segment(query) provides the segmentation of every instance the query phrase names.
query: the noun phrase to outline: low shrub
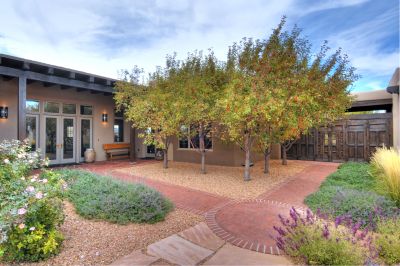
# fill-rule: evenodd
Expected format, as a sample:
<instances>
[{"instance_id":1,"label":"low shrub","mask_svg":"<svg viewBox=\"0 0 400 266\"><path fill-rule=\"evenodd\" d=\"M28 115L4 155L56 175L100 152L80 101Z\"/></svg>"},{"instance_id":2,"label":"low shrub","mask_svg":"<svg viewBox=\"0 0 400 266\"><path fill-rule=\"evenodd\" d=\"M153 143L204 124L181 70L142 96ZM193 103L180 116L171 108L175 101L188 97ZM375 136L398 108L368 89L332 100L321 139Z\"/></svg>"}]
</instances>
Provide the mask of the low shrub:
<instances>
[{"instance_id":1,"label":"low shrub","mask_svg":"<svg viewBox=\"0 0 400 266\"><path fill-rule=\"evenodd\" d=\"M392 265L395 264L400 264L400 219L393 218L391 219L385 219L379 222L378 222L376 230L377 234L374 241L379 258L386 264Z\"/></svg>"},{"instance_id":2,"label":"low shrub","mask_svg":"<svg viewBox=\"0 0 400 266\"><path fill-rule=\"evenodd\" d=\"M320 212L327 215L331 218L334 218L340 216L349 216L354 223L360 222L363 227L368 226L374 227L379 219L379 217L392 217L398 215L399 211L394 202L389 199L374 192L350 189L338 187L331 187L324 189L322 189L313 195L307 198L306 202L314 211L318 210ZM319 194L325 194L321 197ZM320 201L321 198L325 200Z\"/></svg>"},{"instance_id":3,"label":"low shrub","mask_svg":"<svg viewBox=\"0 0 400 266\"><path fill-rule=\"evenodd\" d=\"M376 150L372 158L371 163L373 167L373 175L375 176L380 189L394 201L395 201L400 208L400 152L392 148L389 149L384 147Z\"/></svg>"},{"instance_id":4,"label":"low shrub","mask_svg":"<svg viewBox=\"0 0 400 266\"><path fill-rule=\"evenodd\" d=\"M34 168L39 168L46 165L46 161L40 159L39 152L31 152L28 144L24 142L14 141L10 142L6 141L0 144L0 234L0 260L13 262L26 261L37 261L46 258L59 252L60 246L63 238L61 234L58 230L59 225L63 222L62 197L62 188L64 183L57 174L44 170L41 175L29 175Z\"/></svg>"},{"instance_id":5,"label":"low shrub","mask_svg":"<svg viewBox=\"0 0 400 266\"><path fill-rule=\"evenodd\" d=\"M343 226L334 226L333 224L320 219L309 211L307 211L307 217L302 218L295 209L290 209L290 218L285 218L280 215L281 226L273 226L278 234L275 238L278 247L291 257L298 263L310 265L361 265L371 259L369 255L369 249L367 244L369 235L367 231L358 232L358 228L351 229Z\"/></svg>"},{"instance_id":6,"label":"low shrub","mask_svg":"<svg viewBox=\"0 0 400 266\"><path fill-rule=\"evenodd\" d=\"M131 184L109 178L84 171L63 169L59 171L69 185L67 195L75 207L77 212L84 217L91 219L100 219L122 224L130 222L147 223L154 223L163 220L168 212L172 209L172 204L157 191L141 184Z\"/></svg>"}]
</instances>

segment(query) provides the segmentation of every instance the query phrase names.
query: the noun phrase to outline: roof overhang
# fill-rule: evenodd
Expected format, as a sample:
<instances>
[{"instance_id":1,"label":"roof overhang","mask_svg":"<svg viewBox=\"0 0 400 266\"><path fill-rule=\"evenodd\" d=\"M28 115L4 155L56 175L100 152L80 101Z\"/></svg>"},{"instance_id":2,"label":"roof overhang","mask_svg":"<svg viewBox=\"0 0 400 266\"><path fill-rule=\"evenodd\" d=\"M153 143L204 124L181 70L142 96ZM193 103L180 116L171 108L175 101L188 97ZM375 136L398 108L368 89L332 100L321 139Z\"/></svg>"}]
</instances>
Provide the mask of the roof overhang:
<instances>
[{"instance_id":1,"label":"roof overhang","mask_svg":"<svg viewBox=\"0 0 400 266\"><path fill-rule=\"evenodd\" d=\"M43 82L44 86L48 87L52 85L59 85L63 88L75 88L79 91L87 90L92 92L101 93L108 95L112 94L114 90L113 88L116 81L117 80L109 78L71 69L60 67L39 62L2 54L0 54L0 76L7 77L7 78L24 77L29 81L36 81Z\"/></svg>"},{"instance_id":2,"label":"roof overhang","mask_svg":"<svg viewBox=\"0 0 400 266\"><path fill-rule=\"evenodd\" d=\"M393 94L399 94L400 77L400 73L399 68L396 68L396 69L389 83L387 88L386 89L388 93Z\"/></svg>"}]
</instances>

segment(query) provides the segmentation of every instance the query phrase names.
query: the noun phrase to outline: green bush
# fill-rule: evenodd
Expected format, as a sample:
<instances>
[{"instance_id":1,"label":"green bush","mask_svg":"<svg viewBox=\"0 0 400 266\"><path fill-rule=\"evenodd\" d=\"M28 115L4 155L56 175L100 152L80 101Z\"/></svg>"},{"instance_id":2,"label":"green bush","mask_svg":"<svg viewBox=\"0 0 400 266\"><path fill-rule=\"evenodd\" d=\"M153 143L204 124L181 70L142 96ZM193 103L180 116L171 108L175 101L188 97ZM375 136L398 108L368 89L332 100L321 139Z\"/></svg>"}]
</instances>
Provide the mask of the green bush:
<instances>
[{"instance_id":1,"label":"green bush","mask_svg":"<svg viewBox=\"0 0 400 266\"><path fill-rule=\"evenodd\" d=\"M110 178L83 171L60 169L61 174L68 183L69 187L67 194L69 198L74 205L77 212L84 217L91 219L100 219L122 224L132 222L143 223L141 222L154 223L163 220L168 212L172 209L172 204L157 191L141 184L130 184Z\"/></svg>"},{"instance_id":2,"label":"green bush","mask_svg":"<svg viewBox=\"0 0 400 266\"><path fill-rule=\"evenodd\" d=\"M379 258L386 264L392 265L400 263L400 218L394 219L389 219L378 222L377 231L377 235L374 242L378 252Z\"/></svg>"},{"instance_id":3,"label":"green bush","mask_svg":"<svg viewBox=\"0 0 400 266\"><path fill-rule=\"evenodd\" d=\"M355 237L350 228L339 226L334 226L333 224L320 219L309 211L307 211L307 218L297 213L295 209L290 209L290 217L286 218L280 215L281 221L281 226L273 226L279 235L275 238L277 246L281 249L288 255L294 259L296 263L310 265L361 265L365 263L369 256L368 249L359 243L366 240L367 234L359 235Z\"/></svg>"},{"instance_id":4,"label":"green bush","mask_svg":"<svg viewBox=\"0 0 400 266\"><path fill-rule=\"evenodd\" d=\"M5 141L0 144L0 257L0 261L8 261L12 262L27 261L37 261L46 258L59 252L60 246L63 238L61 234L58 230L59 225L63 222L62 197L62 188L64 183L59 177L59 175L42 169L41 175L30 175L33 168L39 168L46 164L46 161L40 159L39 152L30 152L28 143L16 141Z\"/></svg>"}]
</instances>

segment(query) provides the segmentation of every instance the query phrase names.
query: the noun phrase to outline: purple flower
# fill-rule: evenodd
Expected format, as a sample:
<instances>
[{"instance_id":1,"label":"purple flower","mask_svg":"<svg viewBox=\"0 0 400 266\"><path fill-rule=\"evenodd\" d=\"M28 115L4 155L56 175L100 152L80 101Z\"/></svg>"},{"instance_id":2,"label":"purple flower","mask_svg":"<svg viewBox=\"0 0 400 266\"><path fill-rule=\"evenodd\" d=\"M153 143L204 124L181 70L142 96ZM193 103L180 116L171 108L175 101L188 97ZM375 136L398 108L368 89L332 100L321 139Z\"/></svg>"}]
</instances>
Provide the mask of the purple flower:
<instances>
[{"instance_id":1,"label":"purple flower","mask_svg":"<svg viewBox=\"0 0 400 266\"><path fill-rule=\"evenodd\" d=\"M328 239L330 234L328 226L325 224L323 229L322 234L324 238Z\"/></svg>"},{"instance_id":2,"label":"purple flower","mask_svg":"<svg viewBox=\"0 0 400 266\"><path fill-rule=\"evenodd\" d=\"M342 219L344 219L340 216L338 216L337 218L336 216L335 222L335 226L337 229L338 225L340 225L342 223Z\"/></svg>"},{"instance_id":3,"label":"purple flower","mask_svg":"<svg viewBox=\"0 0 400 266\"><path fill-rule=\"evenodd\" d=\"M24 208L19 208L21 209L18 209L17 213L18 211L18 215L23 215L28 211Z\"/></svg>"}]
</instances>

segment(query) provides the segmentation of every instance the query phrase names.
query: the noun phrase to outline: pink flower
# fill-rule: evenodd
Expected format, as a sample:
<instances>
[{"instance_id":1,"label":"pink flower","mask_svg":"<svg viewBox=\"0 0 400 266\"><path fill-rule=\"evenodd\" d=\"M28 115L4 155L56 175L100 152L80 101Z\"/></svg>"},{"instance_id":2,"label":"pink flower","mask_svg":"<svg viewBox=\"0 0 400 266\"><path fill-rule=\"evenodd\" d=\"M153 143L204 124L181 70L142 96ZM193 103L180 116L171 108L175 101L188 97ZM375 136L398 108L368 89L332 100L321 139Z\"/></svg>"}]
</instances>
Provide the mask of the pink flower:
<instances>
[{"instance_id":1,"label":"pink flower","mask_svg":"<svg viewBox=\"0 0 400 266\"><path fill-rule=\"evenodd\" d=\"M5 164L9 164L10 163L9 159L5 158L7 159L4 159L4 162Z\"/></svg>"},{"instance_id":2,"label":"pink flower","mask_svg":"<svg viewBox=\"0 0 400 266\"><path fill-rule=\"evenodd\" d=\"M32 192L36 189L32 186L28 186L26 189L27 192Z\"/></svg>"},{"instance_id":3,"label":"pink flower","mask_svg":"<svg viewBox=\"0 0 400 266\"><path fill-rule=\"evenodd\" d=\"M43 183L47 183L49 181L47 179L43 179L42 181Z\"/></svg>"},{"instance_id":4,"label":"pink flower","mask_svg":"<svg viewBox=\"0 0 400 266\"><path fill-rule=\"evenodd\" d=\"M26 213L28 211L24 208L20 208L19 210L18 208L18 215L22 215Z\"/></svg>"},{"instance_id":5,"label":"pink flower","mask_svg":"<svg viewBox=\"0 0 400 266\"><path fill-rule=\"evenodd\" d=\"M43 197L43 193L41 192L39 192L34 196L38 199L42 199Z\"/></svg>"},{"instance_id":6,"label":"pink flower","mask_svg":"<svg viewBox=\"0 0 400 266\"><path fill-rule=\"evenodd\" d=\"M24 229L25 228L25 224L22 223L18 225L19 230L20 229Z\"/></svg>"}]
</instances>

